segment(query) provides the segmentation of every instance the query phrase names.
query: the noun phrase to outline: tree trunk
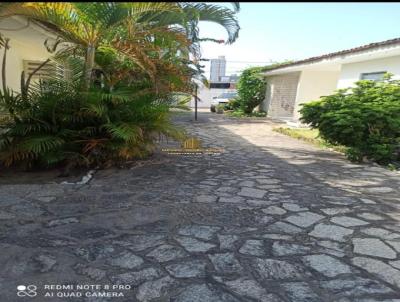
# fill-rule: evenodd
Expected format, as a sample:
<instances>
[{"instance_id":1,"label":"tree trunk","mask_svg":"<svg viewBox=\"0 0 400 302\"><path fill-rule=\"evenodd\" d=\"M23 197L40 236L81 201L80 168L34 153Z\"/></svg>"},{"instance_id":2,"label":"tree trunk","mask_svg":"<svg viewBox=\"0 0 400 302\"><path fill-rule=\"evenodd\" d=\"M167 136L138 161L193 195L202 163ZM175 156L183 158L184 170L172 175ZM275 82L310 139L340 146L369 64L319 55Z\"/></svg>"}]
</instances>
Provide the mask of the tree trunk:
<instances>
[{"instance_id":1,"label":"tree trunk","mask_svg":"<svg viewBox=\"0 0 400 302\"><path fill-rule=\"evenodd\" d=\"M95 52L95 48L94 46L89 44L87 48L86 54L84 80L84 87L87 91L90 87L90 86L92 75L92 71L94 66Z\"/></svg>"},{"instance_id":2,"label":"tree trunk","mask_svg":"<svg viewBox=\"0 0 400 302\"><path fill-rule=\"evenodd\" d=\"M24 71L22 72L21 77L21 96L23 100L27 100L29 87L30 85L31 80L34 75L48 63L50 62L50 59L47 59L47 60L43 62L29 74L27 79L25 82L25 76Z\"/></svg>"},{"instance_id":3,"label":"tree trunk","mask_svg":"<svg viewBox=\"0 0 400 302\"><path fill-rule=\"evenodd\" d=\"M7 88L6 81L6 65L7 51L9 48L9 39L5 39L4 50L2 65L2 84L3 92L4 94Z\"/></svg>"}]
</instances>

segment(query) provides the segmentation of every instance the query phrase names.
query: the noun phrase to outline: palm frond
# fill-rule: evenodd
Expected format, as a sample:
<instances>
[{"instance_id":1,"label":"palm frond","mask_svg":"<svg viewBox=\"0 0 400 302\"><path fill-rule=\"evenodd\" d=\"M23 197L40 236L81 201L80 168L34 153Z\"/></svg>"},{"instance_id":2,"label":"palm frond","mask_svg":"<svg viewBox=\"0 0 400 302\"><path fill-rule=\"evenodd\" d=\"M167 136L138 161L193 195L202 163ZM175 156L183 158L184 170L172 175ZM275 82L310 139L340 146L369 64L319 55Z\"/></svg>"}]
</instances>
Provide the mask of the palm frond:
<instances>
[{"instance_id":1,"label":"palm frond","mask_svg":"<svg viewBox=\"0 0 400 302\"><path fill-rule=\"evenodd\" d=\"M198 21L206 21L215 23L221 25L226 31L228 35L227 43L230 44L234 42L237 39L240 28L236 15L236 12L226 8L217 5L206 3L190 3L184 7L184 11L189 15L189 22L192 26L197 28ZM199 39L199 37L196 31L192 30L193 38Z\"/></svg>"},{"instance_id":2,"label":"palm frond","mask_svg":"<svg viewBox=\"0 0 400 302\"><path fill-rule=\"evenodd\" d=\"M0 162L6 165L20 164L50 166L62 163L68 167L76 165L105 165L122 160L145 156L154 151L157 136L170 137L180 140L185 137L185 133L170 121L170 108L186 109L193 89L192 79L201 79L203 70L199 63L200 52L199 21L209 21L224 27L228 34L227 44L237 39L239 27L236 16L239 4L233 2L233 10L211 3L165 2L92 2L71 3L55 2L0 3L0 17L20 15L35 23L50 29L58 36L52 41L48 40L45 45L53 55L50 62L56 72L53 77L33 82L22 96L7 89L0 92L0 112L6 112L8 117L0 125Z\"/></svg>"},{"instance_id":3,"label":"palm frond","mask_svg":"<svg viewBox=\"0 0 400 302\"><path fill-rule=\"evenodd\" d=\"M36 136L38 137L32 136L34 137L29 137L22 140L20 144L20 149L28 153L38 154L52 150L57 148L63 145L65 142L64 140L58 137L54 136Z\"/></svg>"},{"instance_id":4,"label":"palm frond","mask_svg":"<svg viewBox=\"0 0 400 302\"><path fill-rule=\"evenodd\" d=\"M135 142L141 139L143 135L143 131L138 125L125 123L121 123L117 124L108 124L104 125L104 128L110 133L113 138L120 139L127 142Z\"/></svg>"}]
</instances>

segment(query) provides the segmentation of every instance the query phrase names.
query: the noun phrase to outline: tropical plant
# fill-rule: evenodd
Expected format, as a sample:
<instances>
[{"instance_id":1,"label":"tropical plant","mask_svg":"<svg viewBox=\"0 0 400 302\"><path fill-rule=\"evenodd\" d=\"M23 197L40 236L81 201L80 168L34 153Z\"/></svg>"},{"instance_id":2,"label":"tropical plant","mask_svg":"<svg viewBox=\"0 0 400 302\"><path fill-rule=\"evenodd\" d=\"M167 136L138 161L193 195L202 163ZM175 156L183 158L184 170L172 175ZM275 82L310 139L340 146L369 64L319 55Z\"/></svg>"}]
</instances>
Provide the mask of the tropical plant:
<instances>
[{"instance_id":1,"label":"tropical plant","mask_svg":"<svg viewBox=\"0 0 400 302\"><path fill-rule=\"evenodd\" d=\"M21 75L21 92L14 92L7 88L4 76L3 89L0 95L0 109L8 112L7 117L0 121L0 162L6 165L49 166L61 164L70 167L74 165L95 166L148 155L154 148L156 137L184 138L184 133L169 122L169 108L184 108L193 87L192 78L202 78L202 67L199 63L198 43L204 40L199 38L198 25L199 21L209 21L222 25L228 32L228 44L236 39L239 28L235 14L239 6L234 3L234 11L214 4L197 3L127 3L105 2L97 3L29 2L0 4L0 17L22 15L56 33L59 37L53 41L47 40L44 46L55 55L40 66L38 70L49 63L55 68L61 68L65 77L56 77L42 81L31 81L33 74ZM8 47L8 40L0 40L0 46ZM6 53L5 51L3 66L5 70Z\"/></svg>"},{"instance_id":2,"label":"tropical plant","mask_svg":"<svg viewBox=\"0 0 400 302\"><path fill-rule=\"evenodd\" d=\"M183 35L171 29L167 30L151 24L151 19L156 15L166 11L178 11L176 4L165 2L143 2L129 3L107 2L79 2L75 3L67 2L23 2L3 5L0 16L22 15L40 22L58 34L59 38L55 44L69 42L84 49L85 64L84 81L86 89L89 89L95 58L95 52L101 46L111 47L128 56L144 69L150 72L154 71L154 67L146 51L155 50L154 43L148 39L160 33L172 35L176 34L176 40L182 40Z\"/></svg>"},{"instance_id":3,"label":"tropical plant","mask_svg":"<svg viewBox=\"0 0 400 302\"><path fill-rule=\"evenodd\" d=\"M237 87L238 92L238 96L240 107L246 114L250 114L253 112L254 108L261 104L261 102L265 99L266 83L264 79L260 73L261 68L257 67L255 68L250 68L243 71L239 79Z\"/></svg>"},{"instance_id":4,"label":"tropical plant","mask_svg":"<svg viewBox=\"0 0 400 302\"><path fill-rule=\"evenodd\" d=\"M101 47L110 49L117 55L125 56L147 73L155 80L156 74L163 74L158 69L160 60L166 62L170 53L175 57L178 52L181 58L188 60L190 52L198 58L198 42L200 42L198 26L199 21L210 21L223 26L228 31L228 43L232 43L238 36L239 27L235 15L236 11L216 5L203 3L151 2L79 2L75 3L67 2L21 2L19 3L3 3L0 7L0 16L5 17L15 15L22 15L46 26L59 35L52 47L54 51L57 46L64 43L63 52L68 53L80 51L85 59L84 88L89 89L95 61L96 50ZM234 4L235 9L238 9L238 4Z\"/></svg>"},{"instance_id":5,"label":"tropical plant","mask_svg":"<svg viewBox=\"0 0 400 302\"><path fill-rule=\"evenodd\" d=\"M22 165L26 167L49 166L60 164L68 167L77 166L97 166L149 155L155 147L154 142L159 135L180 139L184 137L183 132L173 126L169 120L169 100L162 96L152 93L140 94L140 97L132 97L130 93L126 95L117 91L109 93L98 90L92 90L88 92L81 91L70 82L62 81L49 81L33 85L28 101L9 103L2 93L0 97L0 105L12 114L0 125L0 162L7 166L14 165Z\"/></svg>"},{"instance_id":6,"label":"tropical plant","mask_svg":"<svg viewBox=\"0 0 400 302\"><path fill-rule=\"evenodd\" d=\"M321 100L305 103L300 111L302 121L319 130L321 137L330 143L336 145L342 145L348 147L347 154L350 159L356 161L362 161L365 157L383 164L400 160L400 81L394 80L387 77L385 81L379 82L368 80L359 81L354 88L342 89L331 95L322 97Z\"/></svg>"}]
</instances>

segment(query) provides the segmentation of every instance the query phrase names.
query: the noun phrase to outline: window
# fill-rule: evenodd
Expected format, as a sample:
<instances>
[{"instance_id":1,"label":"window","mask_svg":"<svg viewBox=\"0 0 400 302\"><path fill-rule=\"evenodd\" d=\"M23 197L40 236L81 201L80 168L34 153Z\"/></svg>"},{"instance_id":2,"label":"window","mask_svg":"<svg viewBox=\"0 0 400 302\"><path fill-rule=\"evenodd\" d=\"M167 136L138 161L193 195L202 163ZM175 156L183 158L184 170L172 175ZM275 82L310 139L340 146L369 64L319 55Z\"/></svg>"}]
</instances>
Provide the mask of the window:
<instances>
[{"instance_id":1,"label":"window","mask_svg":"<svg viewBox=\"0 0 400 302\"><path fill-rule=\"evenodd\" d=\"M386 71L382 71L384 72L378 72L366 73L362 73L360 77L361 80L369 80L378 81L382 81L384 76L386 73Z\"/></svg>"},{"instance_id":2,"label":"window","mask_svg":"<svg viewBox=\"0 0 400 302\"><path fill-rule=\"evenodd\" d=\"M227 92L229 93L224 93L218 96L218 98L229 99L235 98L237 95L237 93L231 92Z\"/></svg>"},{"instance_id":3,"label":"window","mask_svg":"<svg viewBox=\"0 0 400 302\"><path fill-rule=\"evenodd\" d=\"M56 75L60 77L64 77L65 72L63 67L57 64L57 65L52 62L50 62L45 65L33 75L32 79L40 80L44 80L55 76ZM43 61L24 60L23 63L24 65L25 77L27 77L43 63Z\"/></svg>"},{"instance_id":4,"label":"window","mask_svg":"<svg viewBox=\"0 0 400 302\"><path fill-rule=\"evenodd\" d=\"M230 83L216 83L211 82L209 86L209 88L214 88L225 89L229 89L230 87Z\"/></svg>"}]
</instances>

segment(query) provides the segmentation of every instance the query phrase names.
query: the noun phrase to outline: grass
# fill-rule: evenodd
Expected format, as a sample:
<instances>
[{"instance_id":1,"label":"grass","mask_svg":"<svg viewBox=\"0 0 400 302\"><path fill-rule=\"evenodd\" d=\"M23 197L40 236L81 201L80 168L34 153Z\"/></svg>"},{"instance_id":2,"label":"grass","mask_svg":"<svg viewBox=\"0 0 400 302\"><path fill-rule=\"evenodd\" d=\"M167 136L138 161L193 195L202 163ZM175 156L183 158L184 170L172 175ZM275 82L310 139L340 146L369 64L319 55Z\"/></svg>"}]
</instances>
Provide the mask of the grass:
<instances>
[{"instance_id":1,"label":"grass","mask_svg":"<svg viewBox=\"0 0 400 302\"><path fill-rule=\"evenodd\" d=\"M345 154L347 149L345 146L337 145L333 145L327 142L319 137L319 131L316 129L308 129L286 128L281 127L277 128L274 128L273 131L307 142L317 146L318 147L331 150ZM384 166L380 166L393 171L400 171L400 162L394 162Z\"/></svg>"},{"instance_id":2,"label":"grass","mask_svg":"<svg viewBox=\"0 0 400 302\"><path fill-rule=\"evenodd\" d=\"M301 140L312 144L324 149L327 149L342 153L345 153L347 147L338 145L333 145L327 142L319 137L319 131L316 129L307 129L287 128L280 127L278 128L274 128L273 131L289 136L293 138Z\"/></svg>"},{"instance_id":3,"label":"grass","mask_svg":"<svg viewBox=\"0 0 400 302\"><path fill-rule=\"evenodd\" d=\"M231 117L266 117L266 112L261 112L257 111L250 113L252 114L247 114L245 113L241 110L235 110L233 111L226 111L226 114Z\"/></svg>"}]
</instances>

